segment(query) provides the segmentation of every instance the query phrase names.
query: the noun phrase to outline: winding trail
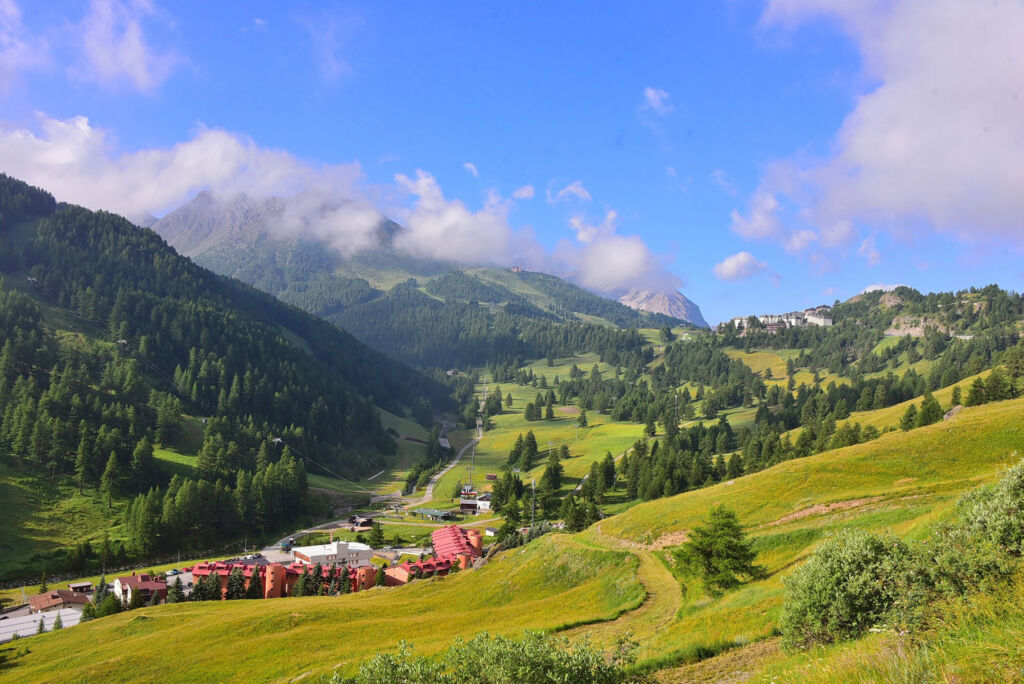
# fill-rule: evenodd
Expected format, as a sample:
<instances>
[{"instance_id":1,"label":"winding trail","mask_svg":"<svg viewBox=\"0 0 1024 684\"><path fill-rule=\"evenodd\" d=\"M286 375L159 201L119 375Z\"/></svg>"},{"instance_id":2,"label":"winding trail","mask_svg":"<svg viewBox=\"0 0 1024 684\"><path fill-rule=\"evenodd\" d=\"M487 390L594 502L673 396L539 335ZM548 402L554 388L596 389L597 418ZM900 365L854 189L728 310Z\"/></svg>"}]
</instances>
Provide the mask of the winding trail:
<instances>
[{"instance_id":1,"label":"winding trail","mask_svg":"<svg viewBox=\"0 0 1024 684\"><path fill-rule=\"evenodd\" d=\"M630 550L639 560L636 576L644 586L647 595L639 607L623 614L614 620L577 627L563 633L571 638L588 637L593 644L606 648L613 647L617 639L628 633L641 644L639 655L641 661L647 656L646 644L650 643L655 635L674 621L677 613L682 605L682 594L680 585L670 572L652 552Z\"/></svg>"},{"instance_id":2,"label":"winding trail","mask_svg":"<svg viewBox=\"0 0 1024 684\"><path fill-rule=\"evenodd\" d=\"M429 502L433 499L433 492L436 484L442 477L458 464L466 450L480 442L482 438L478 431L478 436L472 439L465 445L461 448L453 460L441 470L431 477L425 490L424 494L420 499L412 501L406 503L406 507L410 508L423 505Z\"/></svg>"}]
</instances>

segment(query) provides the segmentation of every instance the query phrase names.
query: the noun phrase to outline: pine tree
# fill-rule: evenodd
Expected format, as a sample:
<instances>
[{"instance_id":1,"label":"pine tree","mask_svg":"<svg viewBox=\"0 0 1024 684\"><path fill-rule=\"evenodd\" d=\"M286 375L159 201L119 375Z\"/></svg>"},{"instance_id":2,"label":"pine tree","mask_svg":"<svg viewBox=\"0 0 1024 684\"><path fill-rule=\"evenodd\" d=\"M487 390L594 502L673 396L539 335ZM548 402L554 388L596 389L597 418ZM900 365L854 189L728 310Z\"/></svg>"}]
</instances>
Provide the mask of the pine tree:
<instances>
[{"instance_id":1,"label":"pine tree","mask_svg":"<svg viewBox=\"0 0 1024 684\"><path fill-rule=\"evenodd\" d=\"M37 625L36 634L42 634L46 631L45 626L44 618L45 617L41 616Z\"/></svg>"},{"instance_id":2,"label":"pine tree","mask_svg":"<svg viewBox=\"0 0 1024 684\"><path fill-rule=\"evenodd\" d=\"M45 570L42 573L38 593L41 594L48 592L47 574Z\"/></svg>"},{"instance_id":3,"label":"pine tree","mask_svg":"<svg viewBox=\"0 0 1024 684\"><path fill-rule=\"evenodd\" d=\"M253 566L251 569L251 574L248 580L245 593L245 598L250 599L262 599L264 596L263 589L258 566Z\"/></svg>"},{"instance_id":4,"label":"pine tree","mask_svg":"<svg viewBox=\"0 0 1024 684\"><path fill-rule=\"evenodd\" d=\"M915 425L918 427L929 425L943 420L943 412L939 403L930 392L926 392L920 410L916 418Z\"/></svg>"},{"instance_id":5,"label":"pine tree","mask_svg":"<svg viewBox=\"0 0 1024 684\"><path fill-rule=\"evenodd\" d=\"M579 416L577 420L577 425L584 428L588 426L588 421L586 409L582 408L581 407Z\"/></svg>"},{"instance_id":6,"label":"pine tree","mask_svg":"<svg viewBox=\"0 0 1024 684\"><path fill-rule=\"evenodd\" d=\"M385 543L383 528L381 524L377 522L374 522L369 535L368 543L372 548L377 549L382 548Z\"/></svg>"},{"instance_id":7,"label":"pine tree","mask_svg":"<svg viewBox=\"0 0 1024 684\"><path fill-rule=\"evenodd\" d=\"M709 593L716 596L740 584L741 578L758 579L767 576L763 567L753 564L756 556L739 523L735 513L720 504L711 510L701 525L696 526L690 533L690 539L675 552L680 565L701 576Z\"/></svg>"},{"instance_id":8,"label":"pine tree","mask_svg":"<svg viewBox=\"0 0 1024 684\"><path fill-rule=\"evenodd\" d=\"M104 471L101 478L100 490L107 499L108 509L112 507L113 498L120 493L120 484L122 479L120 465L118 461L116 453L112 451L109 457Z\"/></svg>"},{"instance_id":9,"label":"pine tree","mask_svg":"<svg viewBox=\"0 0 1024 684\"><path fill-rule=\"evenodd\" d=\"M181 579L181 576L175 578L175 580L168 589L166 601L168 603L180 603L185 601L185 597Z\"/></svg>"},{"instance_id":10,"label":"pine tree","mask_svg":"<svg viewBox=\"0 0 1024 684\"><path fill-rule=\"evenodd\" d=\"M236 566L231 572L228 579L226 595L226 599L233 600L246 598L246 584L242 569Z\"/></svg>"},{"instance_id":11,"label":"pine tree","mask_svg":"<svg viewBox=\"0 0 1024 684\"><path fill-rule=\"evenodd\" d=\"M902 431L908 431L912 429L916 426L918 410L915 404L910 404L900 421L899 425Z\"/></svg>"},{"instance_id":12,"label":"pine tree","mask_svg":"<svg viewBox=\"0 0 1024 684\"><path fill-rule=\"evenodd\" d=\"M386 586L386 573L387 565L386 563L377 569L375 576L375 586Z\"/></svg>"},{"instance_id":13,"label":"pine tree","mask_svg":"<svg viewBox=\"0 0 1024 684\"><path fill-rule=\"evenodd\" d=\"M53 631L59 630L63 628L63 624L61 616L58 610L52 628Z\"/></svg>"}]
</instances>

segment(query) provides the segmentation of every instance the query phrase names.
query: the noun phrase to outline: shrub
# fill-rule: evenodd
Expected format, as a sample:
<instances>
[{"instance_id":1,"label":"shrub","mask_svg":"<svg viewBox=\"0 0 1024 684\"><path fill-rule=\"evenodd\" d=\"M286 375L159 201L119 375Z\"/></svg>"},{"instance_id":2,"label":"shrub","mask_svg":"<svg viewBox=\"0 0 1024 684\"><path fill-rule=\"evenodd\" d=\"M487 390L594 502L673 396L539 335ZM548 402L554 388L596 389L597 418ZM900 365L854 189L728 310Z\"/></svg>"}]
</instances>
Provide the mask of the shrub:
<instances>
[{"instance_id":1,"label":"shrub","mask_svg":"<svg viewBox=\"0 0 1024 684\"><path fill-rule=\"evenodd\" d=\"M404 641L400 643L397 653L381 653L362 665L356 677L344 680L336 673L330 681L335 684L350 683L405 682L411 684L459 684L470 681L485 684L511 682L526 684L556 682L578 682L611 683L647 681L642 675L628 675L625 668L633 662L635 643L625 640L620 643L611 658L605 658L601 650L591 647L586 641L570 644L567 639L536 632L526 632L521 640L500 636L492 637L484 631L469 641L458 640L438 660L414 656L410 645Z\"/></svg>"},{"instance_id":2,"label":"shrub","mask_svg":"<svg viewBox=\"0 0 1024 684\"><path fill-rule=\"evenodd\" d=\"M907 545L894 537L880 538L858 530L847 530L830 538L817 549L809 561L784 580L787 594L780 625L786 647L801 647L814 643L825 643L858 636L871 627L914 609L924 601L920 588L912 581L915 571L913 555Z\"/></svg>"},{"instance_id":3,"label":"shrub","mask_svg":"<svg viewBox=\"0 0 1024 684\"><path fill-rule=\"evenodd\" d=\"M989 540L1009 553L1018 557L1024 554L1024 460L1008 470L1006 474L995 484L979 488L965 495L959 505L961 518L969 530L978 536Z\"/></svg>"}]
</instances>

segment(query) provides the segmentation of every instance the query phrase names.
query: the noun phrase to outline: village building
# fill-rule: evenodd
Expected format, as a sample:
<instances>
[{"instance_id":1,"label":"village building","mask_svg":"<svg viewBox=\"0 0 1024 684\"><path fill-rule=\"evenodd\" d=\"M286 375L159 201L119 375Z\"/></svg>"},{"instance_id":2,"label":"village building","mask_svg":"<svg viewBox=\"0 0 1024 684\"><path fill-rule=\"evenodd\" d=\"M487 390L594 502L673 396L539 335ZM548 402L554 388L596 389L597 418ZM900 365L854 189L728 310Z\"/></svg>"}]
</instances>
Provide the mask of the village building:
<instances>
[{"instance_id":1,"label":"village building","mask_svg":"<svg viewBox=\"0 0 1024 684\"><path fill-rule=\"evenodd\" d=\"M434 530L431 534L432 544L435 557L439 559L457 559L463 569L468 569L473 559L482 555L482 533L475 529L468 530L457 525L451 525Z\"/></svg>"},{"instance_id":2,"label":"village building","mask_svg":"<svg viewBox=\"0 0 1024 684\"><path fill-rule=\"evenodd\" d=\"M52 612L66 609L81 610L91 602L88 596L83 593L66 590L52 590L47 592L31 596L29 599L30 613Z\"/></svg>"},{"instance_id":3,"label":"village building","mask_svg":"<svg viewBox=\"0 0 1024 684\"><path fill-rule=\"evenodd\" d=\"M71 583L68 585L70 590L77 593L88 594L93 591L93 586L92 582L85 581L81 582Z\"/></svg>"},{"instance_id":4,"label":"village building","mask_svg":"<svg viewBox=\"0 0 1024 684\"><path fill-rule=\"evenodd\" d=\"M311 546L295 547L291 550L293 557L296 561L310 565L320 564L325 567L332 564L357 566L369 562L373 554L373 549L368 545L356 542L333 541L327 544Z\"/></svg>"},{"instance_id":5,"label":"village building","mask_svg":"<svg viewBox=\"0 0 1024 684\"><path fill-rule=\"evenodd\" d=\"M452 567L458 561L451 559L441 559L436 558L432 559L405 563L385 569L385 586L400 586L406 584L414 579L435 576L444 576L449 574Z\"/></svg>"},{"instance_id":6,"label":"village building","mask_svg":"<svg viewBox=\"0 0 1024 684\"><path fill-rule=\"evenodd\" d=\"M490 512L491 494L487 493L479 496L469 496L465 493L460 499L460 513L467 514L476 515L482 512Z\"/></svg>"},{"instance_id":7,"label":"village building","mask_svg":"<svg viewBox=\"0 0 1024 684\"><path fill-rule=\"evenodd\" d=\"M195 582L204 577L216 574L220 581L222 595L226 596L227 587L230 576L236 569L240 569L248 590L253 581L259 582L262 598L278 598L291 596L295 584L303 572L309 572L311 566L298 562L289 564L273 563L259 564L255 563L214 562L197 564L190 570ZM375 586L377 567L369 562L362 565L334 567L335 576L340 578L347 574L351 591L355 592ZM332 567L328 565L321 568L323 578L329 581L332 577Z\"/></svg>"},{"instance_id":8,"label":"village building","mask_svg":"<svg viewBox=\"0 0 1024 684\"><path fill-rule=\"evenodd\" d=\"M161 600L166 600L167 590L166 582L147 573L137 574L133 572L130 576L116 578L112 585L112 593L125 604L130 604L134 595L139 594L147 603L155 592Z\"/></svg>"}]
</instances>

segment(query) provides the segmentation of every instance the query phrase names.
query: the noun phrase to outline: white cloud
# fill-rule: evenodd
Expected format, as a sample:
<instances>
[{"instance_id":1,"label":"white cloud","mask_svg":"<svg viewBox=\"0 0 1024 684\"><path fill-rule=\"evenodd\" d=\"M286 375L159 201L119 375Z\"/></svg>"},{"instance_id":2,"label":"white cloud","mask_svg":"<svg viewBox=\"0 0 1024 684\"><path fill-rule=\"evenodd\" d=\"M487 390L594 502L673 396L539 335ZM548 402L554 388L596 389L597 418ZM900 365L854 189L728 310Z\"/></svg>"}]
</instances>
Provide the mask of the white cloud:
<instances>
[{"instance_id":1,"label":"white cloud","mask_svg":"<svg viewBox=\"0 0 1024 684\"><path fill-rule=\"evenodd\" d=\"M361 176L359 164L316 167L307 165L285 151L262 148L246 137L218 129L200 128L190 140L165 148L153 148L130 153L118 151L103 130L93 127L85 116L60 121L39 114L39 132L22 129L0 129L0 155L7 173L47 189L60 199L95 209L106 209L133 216L149 213L160 214L181 204L203 189L225 192L243 191L256 195L291 193L313 186L326 184L340 190L352 188Z\"/></svg>"},{"instance_id":2,"label":"white cloud","mask_svg":"<svg viewBox=\"0 0 1024 684\"><path fill-rule=\"evenodd\" d=\"M676 169L672 166L667 166L666 169L666 174L670 177L674 179L677 178L677 173Z\"/></svg>"},{"instance_id":3,"label":"white cloud","mask_svg":"<svg viewBox=\"0 0 1024 684\"><path fill-rule=\"evenodd\" d=\"M681 284L680 278L668 272L661 260L650 250L639 236L624 236L617 233L618 214L613 210L609 210L600 224L589 224L584 217L578 215L571 218L569 224L576 234L577 244L573 245L563 241L555 250L555 258L574 272L576 279L585 287L600 291L617 293L633 288L657 290L673 290Z\"/></svg>"},{"instance_id":4,"label":"white cloud","mask_svg":"<svg viewBox=\"0 0 1024 684\"><path fill-rule=\"evenodd\" d=\"M508 205L496 194L492 193L481 210L472 212L461 200L449 200L444 197L440 186L432 175L418 169L415 178L396 173L395 180L398 189L416 198L410 209L397 214L408 230L396 236L396 246L411 253L432 258L476 262L500 262L507 258L510 251L513 234L507 220Z\"/></svg>"},{"instance_id":5,"label":"white cloud","mask_svg":"<svg viewBox=\"0 0 1024 684\"><path fill-rule=\"evenodd\" d=\"M475 164L467 161L463 163L463 168L467 170L474 178L478 178L479 174L478 170Z\"/></svg>"},{"instance_id":6,"label":"white cloud","mask_svg":"<svg viewBox=\"0 0 1024 684\"><path fill-rule=\"evenodd\" d=\"M669 93L664 90L648 86L644 88L643 95L644 101L641 109L652 111L659 115L666 115L675 108L668 102L670 98Z\"/></svg>"},{"instance_id":7,"label":"white cloud","mask_svg":"<svg viewBox=\"0 0 1024 684\"><path fill-rule=\"evenodd\" d=\"M141 92L151 93L163 83L183 61L173 52L156 49L151 45L143 27L144 23L161 17L153 3L148 0L92 0L87 13L73 31L81 51L81 60L75 60L68 72L72 77L115 90L125 84Z\"/></svg>"},{"instance_id":8,"label":"white cloud","mask_svg":"<svg viewBox=\"0 0 1024 684\"><path fill-rule=\"evenodd\" d=\"M732 224L732 230L739 235L748 239L762 239L776 235L781 230L778 218L779 204L775 196L767 192L759 191L751 198L748 216L744 216L734 209L731 214Z\"/></svg>"},{"instance_id":9,"label":"white cloud","mask_svg":"<svg viewBox=\"0 0 1024 684\"><path fill-rule=\"evenodd\" d=\"M1024 2L964 2L960 0L869 0L857 3L838 0L770 0L761 20L761 27L791 29L821 17L833 21L856 42L863 60L863 82L873 84L856 98L854 106L834 136L832 156L815 160L794 158L796 185L785 188L766 178L757 192L763 195L784 195L810 224L821 230L823 245L847 244L854 235L854 222L898 233L926 230L944 231L969 242L995 238L1024 243L1021 218L1024 214L1024 43ZM870 242L861 246L870 261L874 254Z\"/></svg>"},{"instance_id":10,"label":"white cloud","mask_svg":"<svg viewBox=\"0 0 1024 684\"><path fill-rule=\"evenodd\" d=\"M818 239L818 235L813 231L804 229L792 233L788 238L785 244L786 251L792 253L801 253Z\"/></svg>"},{"instance_id":11,"label":"white cloud","mask_svg":"<svg viewBox=\"0 0 1024 684\"><path fill-rule=\"evenodd\" d=\"M343 55L343 50L351 41L356 31L362 24L362 19L352 14L342 15L337 12L325 12L315 17L299 18L298 23L305 28L310 37L313 56L322 78L325 82L332 84L349 75L354 71L351 65Z\"/></svg>"},{"instance_id":12,"label":"white cloud","mask_svg":"<svg viewBox=\"0 0 1024 684\"><path fill-rule=\"evenodd\" d=\"M727 173L720 169L716 169L710 173L710 177L715 184L731 196L737 196L737 189L729 179Z\"/></svg>"},{"instance_id":13,"label":"white cloud","mask_svg":"<svg viewBox=\"0 0 1024 684\"><path fill-rule=\"evenodd\" d=\"M892 291L899 287L905 286L901 284L874 284L868 286L863 289L862 293L867 293L875 291L879 291L888 292Z\"/></svg>"},{"instance_id":14,"label":"white cloud","mask_svg":"<svg viewBox=\"0 0 1024 684\"><path fill-rule=\"evenodd\" d=\"M881 255L876 246L875 240L875 236L871 235L864 239L858 249L858 254L864 256L869 266L876 266L881 260Z\"/></svg>"},{"instance_id":15,"label":"white cloud","mask_svg":"<svg viewBox=\"0 0 1024 684\"><path fill-rule=\"evenodd\" d=\"M36 69L46 65L49 61L49 44L43 39L32 35L23 24L20 9L15 0L0 0L0 92L9 88L19 73Z\"/></svg>"},{"instance_id":16,"label":"white cloud","mask_svg":"<svg viewBox=\"0 0 1024 684\"><path fill-rule=\"evenodd\" d=\"M39 115L37 130L0 128L0 154L5 172L51 191L59 200L138 217L147 213L160 215L191 200L200 190L212 190L216 199L242 192L254 198L276 195L288 198L279 219L265 228L272 233L289 237L299 235L323 239L347 256L373 244L373 232L384 214L393 217L406 228L395 237L395 247L412 255L466 263L518 264L556 273L575 273L582 285L600 290L675 288L680 282L638 236L624 236L617 233L617 213L609 210L601 223L592 226L580 215L571 220L577 240L561 242L553 252L546 252L529 228L515 229L507 221L511 202L492 191L480 209L469 208L462 200L446 198L434 176L422 170L411 176L396 174L394 186L366 188L360 164L315 165L304 162L285 151L263 148L245 136L218 129L198 128L190 139L171 146L127 152L118 149L105 132L81 116L63 121ZM533 186L525 186L514 193L517 198L529 197ZM385 197L383 202L372 201L370 197Z\"/></svg>"},{"instance_id":17,"label":"white cloud","mask_svg":"<svg viewBox=\"0 0 1024 684\"><path fill-rule=\"evenodd\" d=\"M577 180L564 187L552 196L550 189L547 192L548 203L553 203L574 198L583 201L588 201L592 199L591 195L584 186L581 180Z\"/></svg>"},{"instance_id":18,"label":"white cloud","mask_svg":"<svg viewBox=\"0 0 1024 684\"><path fill-rule=\"evenodd\" d=\"M742 251L724 259L713 267L714 275L721 280L736 281L751 277L767 269L765 262L758 261L750 252Z\"/></svg>"},{"instance_id":19,"label":"white cloud","mask_svg":"<svg viewBox=\"0 0 1024 684\"><path fill-rule=\"evenodd\" d=\"M535 194L535 188L531 185L526 185L517 189L513 192L512 196L517 199L532 199Z\"/></svg>"}]
</instances>

